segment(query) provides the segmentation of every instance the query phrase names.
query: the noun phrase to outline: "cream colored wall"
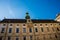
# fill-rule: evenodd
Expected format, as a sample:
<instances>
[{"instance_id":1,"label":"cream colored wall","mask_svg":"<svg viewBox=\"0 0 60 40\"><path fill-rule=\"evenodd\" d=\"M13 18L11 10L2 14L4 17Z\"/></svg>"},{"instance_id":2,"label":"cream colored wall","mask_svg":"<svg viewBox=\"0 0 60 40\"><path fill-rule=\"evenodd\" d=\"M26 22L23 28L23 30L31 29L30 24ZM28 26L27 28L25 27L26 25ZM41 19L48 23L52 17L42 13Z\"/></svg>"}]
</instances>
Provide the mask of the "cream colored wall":
<instances>
[{"instance_id":1,"label":"cream colored wall","mask_svg":"<svg viewBox=\"0 0 60 40\"><path fill-rule=\"evenodd\" d=\"M45 37L45 40L58 40L55 38L55 34L57 34L60 37L60 34L57 33L60 33L60 31L57 31L57 29L56 28L59 27L60 30L60 26L59 23L33 23L33 27L31 27L32 28L32 33L29 33L29 27L28 28L26 23L9 23L9 24L13 24L13 26L10 26L8 25L7 34L5 35L5 33L2 34L0 33L0 36L7 36L5 38L7 40L7 38L8 36L11 36L12 40L15 40L15 37L18 36L20 38L20 40L22 40L24 35L27 37L27 40L29 40L29 37L31 35L33 36L33 40L35 40L35 39L38 40L39 39L39 40L44 40L44 37ZM16 31L15 31L17 27L16 25L19 24L18 28L20 28L20 32L19 33L16 33ZM12 27L13 28L12 33L8 33L9 28ZM34 32L34 29L36 27L38 28L38 32ZM23 33L23 27L26 28L26 33ZM43 27L44 28L44 32L41 31L41 27ZM49 32L48 33L46 27L48 27L49 28ZM0 27L4 27L2 26L3 23L0 24ZM23 24L26 24L26 26L23 26ZM37 24L37 26L34 26L34 24ZM54 31L52 30L52 27L54 28ZM50 39L50 35L51 35L52 39ZM7 28L7 25L5 26L5 28ZM39 25L42 24L42 26ZM45 24L47 24L47 26ZM53 24L51 25L51 24ZM6 29L5 30L6 31ZM39 38L37 39L37 38ZM58 38L60 40L60 39ZM5 40L3 39L3 40ZM3 37L4 38L4 37Z\"/></svg>"}]
</instances>

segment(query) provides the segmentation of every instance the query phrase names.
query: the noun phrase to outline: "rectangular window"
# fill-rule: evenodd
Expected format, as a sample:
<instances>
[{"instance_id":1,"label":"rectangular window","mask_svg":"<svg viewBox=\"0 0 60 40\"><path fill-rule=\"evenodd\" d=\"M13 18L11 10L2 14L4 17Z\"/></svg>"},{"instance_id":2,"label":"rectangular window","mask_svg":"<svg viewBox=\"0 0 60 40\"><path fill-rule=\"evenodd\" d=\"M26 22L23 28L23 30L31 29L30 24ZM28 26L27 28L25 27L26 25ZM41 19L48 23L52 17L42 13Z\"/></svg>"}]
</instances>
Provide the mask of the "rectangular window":
<instances>
[{"instance_id":1,"label":"rectangular window","mask_svg":"<svg viewBox=\"0 0 60 40\"><path fill-rule=\"evenodd\" d=\"M57 29L59 31L60 31L58 27Z\"/></svg>"},{"instance_id":2,"label":"rectangular window","mask_svg":"<svg viewBox=\"0 0 60 40\"><path fill-rule=\"evenodd\" d=\"M2 28L1 33L4 33L5 29L6 28Z\"/></svg>"},{"instance_id":3,"label":"rectangular window","mask_svg":"<svg viewBox=\"0 0 60 40\"><path fill-rule=\"evenodd\" d=\"M23 36L23 40L26 40L26 36Z\"/></svg>"},{"instance_id":4,"label":"rectangular window","mask_svg":"<svg viewBox=\"0 0 60 40\"><path fill-rule=\"evenodd\" d=\"M54 28L51 29L54 31Z\"/></svg>"},{"instance_id":5,"label":"rectangular window","mask_svg":"<svg viewBox=\"0 0 60 40\"><path fill-rule=\"evenodd\" d=\"M12 28L9 28L9 33L13 32L12 31Z\"/></svg>"},{"instance_id":6,"label":"rectangular window","mask_svg":"<svg viewBox=\"0 0 60 40\"><path fill-rule=\"evenodd\" d=\"M19 37L16 37L16 40L19 40Z\"/></svg>"},{"instance_id":7,"label":"rectangular window","mask_svg":"<svg viewBox=\"0 0 60 40\"><path fill-rule=\"evenodd\" d=\"M26 33L26 28L23 28L23 33Z\"/></svg>"},{"instance_id":8,"label":"rectangular window","mask_svg":"<svg viewBox=\"0 0 60 40\"><path fill-rule=\"evenodd\" d=\"M16 28L16 33L19 33L19 28Z\"/></svg>"},{"instance_id":9,"label":"rectangular window","mask_svg":"<svg viewBox=\"0 0 60 40\"><path fill-rule=\"evenodd\" d=\"M8 36L8 40L11 40L11 38L12 37Z\"/></svg>"},{"instance_id":10,"label":"rectangular window","mask_svg":"<svg viewBox=\"0 0 60 40\"><path fill-rule=\"evenodd\" d=\"M57 38L57 35L55 35L55 38Z\"/></svg>"},{"instance_id":11,"label":"rectangular window","mask_svg":"<svg viewBox=\"0 0 60 40\"><path fill-rule=\"evenodd\" d=\"M43 28L41 26L41 30L43 33Z\"/></svg>"},{"instance_id":12,"label":"rectangular window","mask_svg":"<svg viewBox=\"0 0 60 40\"><path fill-rule=\"evenodd\" d=\"M2 37L0 37L0 40L2 40Z\"/></svg>"},{"instance_id":13,"label":"rectangular window","mask_svg":"<svg viewBox=\"0 0 60 40\"><path fill-rule=\"evenodd\" d=\"M46 27L48 32L49 32L49 28L47 27Z\"/></svg>"},{"instance_id":14,"label":"rectangular window","mask_svg":"<svg viewBox=\"0 0 60 40\"><path fill-rule=\"evenodd\" d=\"M35 28L35 32L38 32L38 30L39 29Z\"/></svg>"},{"instance_id":15,"label":"rectangular window","mask_svg":"<svg viewBox=\"0 0 60 40\"><path fill-rule=\"evenodd\" d=\"M30 36L30 40L32 40L32 36Z\"/></svg>"},{"instance_id":16,"label":"rectangular window","mask_svg":"<svg viewBox=\"0 0 60 40\"><path fill-rule=\"evenodd\" d=\"M32 32L32 28L29 28L29 32L31 33Z\"/></svg>"}]
</instances>

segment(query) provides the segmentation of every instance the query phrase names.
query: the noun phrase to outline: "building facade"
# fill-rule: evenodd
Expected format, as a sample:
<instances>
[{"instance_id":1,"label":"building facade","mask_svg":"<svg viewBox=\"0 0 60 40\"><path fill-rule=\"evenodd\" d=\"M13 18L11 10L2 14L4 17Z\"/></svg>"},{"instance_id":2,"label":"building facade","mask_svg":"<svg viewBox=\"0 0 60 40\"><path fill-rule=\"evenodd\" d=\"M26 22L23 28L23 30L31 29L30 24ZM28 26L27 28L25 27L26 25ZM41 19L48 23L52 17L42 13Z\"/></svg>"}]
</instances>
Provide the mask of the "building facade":
<instances>
[{"instance_id":1,"label":"building facade","mask_svg":"<svg viewBox=\"0 0 60 40\"><path fill-rule=\"evenodd\" d=\"M4 19L0 21L0 40L60 40L60 22L56 21L58 20L46 19L31 19L28 13L26 13L26 15L25 19Z\"/></svg>"}]
</instances>

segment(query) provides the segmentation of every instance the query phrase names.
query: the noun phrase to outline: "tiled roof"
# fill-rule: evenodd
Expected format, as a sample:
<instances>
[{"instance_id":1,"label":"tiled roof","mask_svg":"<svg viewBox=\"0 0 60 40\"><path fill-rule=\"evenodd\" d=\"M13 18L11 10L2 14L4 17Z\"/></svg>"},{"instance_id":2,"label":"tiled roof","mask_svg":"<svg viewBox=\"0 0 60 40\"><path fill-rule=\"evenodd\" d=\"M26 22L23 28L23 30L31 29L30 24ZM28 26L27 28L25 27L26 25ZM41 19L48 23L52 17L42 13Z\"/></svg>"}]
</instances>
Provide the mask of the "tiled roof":
<instances>
[{"instance_id":1,"label":"tiled roof","mask_svg":"<svg viewBox=\"0 0 60 40\"><path fill-rule=\"evenodd\" d=\"M0 21L0 23L26 23L27 22L26 19L2 19L4 20ZM33 23L60 23L56 21L51 19L31 19Z\"/></svg>"}]
</instances>

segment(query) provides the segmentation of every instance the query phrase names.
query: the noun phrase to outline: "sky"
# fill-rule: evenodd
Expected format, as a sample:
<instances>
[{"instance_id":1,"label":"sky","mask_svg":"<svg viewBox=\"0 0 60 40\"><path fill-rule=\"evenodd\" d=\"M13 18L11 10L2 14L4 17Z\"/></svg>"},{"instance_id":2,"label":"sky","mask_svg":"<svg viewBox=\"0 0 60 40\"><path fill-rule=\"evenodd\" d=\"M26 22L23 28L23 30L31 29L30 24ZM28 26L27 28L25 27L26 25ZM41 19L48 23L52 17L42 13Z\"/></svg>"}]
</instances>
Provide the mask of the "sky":
<instances>
[{"instance_id":1,"label":"sky","mask_svg":"<svg viewBox=\"0 0 60 40\"><path fill-rule=\"evenodd\" d=\"M24 19L26 14L26 12L28 12L32 20L33 19L55 19L57 14L60 13L60 0L0 0L0 19L8 18L6 19L10 18L9 19L11 18L12 20L13 18L16 19Z\"/></svg>"}]
</instances>

